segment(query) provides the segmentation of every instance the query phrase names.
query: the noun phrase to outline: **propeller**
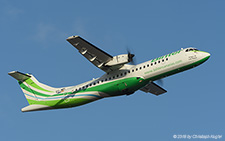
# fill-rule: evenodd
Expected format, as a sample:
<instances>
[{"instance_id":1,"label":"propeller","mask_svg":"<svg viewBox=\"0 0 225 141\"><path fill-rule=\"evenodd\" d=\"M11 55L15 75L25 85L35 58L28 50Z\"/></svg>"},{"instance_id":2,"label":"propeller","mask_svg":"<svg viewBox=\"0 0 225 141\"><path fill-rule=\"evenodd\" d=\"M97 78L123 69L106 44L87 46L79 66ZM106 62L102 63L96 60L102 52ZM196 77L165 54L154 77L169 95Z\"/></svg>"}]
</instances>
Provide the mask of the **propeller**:
<instances>
[{"instance_id":1,"label":"propeller","mask_svg":"<svg viewBox=\"0 0 225 141\"><path fill-rule=\"evenodd\" d=\"M136 59L135 56L134 58L135 54L132 54L129 48L127 46L128 61L133 65L136 65ZM162 86L164 85L164 80L163 79L159 79L155 81L157 82L157 83Z\"/></svg>"},{"instance_id":2,"label":"propeller","mask_svg":"<svg viewBox=\"0 0 225 141\"><path fill-rule=\"evenodd\" d=\"M134 64L135 66L136 62L134 58L135 54L132 54L130 50L127 48L128 60L133 66Z\"/></svg>"}]
</instances>

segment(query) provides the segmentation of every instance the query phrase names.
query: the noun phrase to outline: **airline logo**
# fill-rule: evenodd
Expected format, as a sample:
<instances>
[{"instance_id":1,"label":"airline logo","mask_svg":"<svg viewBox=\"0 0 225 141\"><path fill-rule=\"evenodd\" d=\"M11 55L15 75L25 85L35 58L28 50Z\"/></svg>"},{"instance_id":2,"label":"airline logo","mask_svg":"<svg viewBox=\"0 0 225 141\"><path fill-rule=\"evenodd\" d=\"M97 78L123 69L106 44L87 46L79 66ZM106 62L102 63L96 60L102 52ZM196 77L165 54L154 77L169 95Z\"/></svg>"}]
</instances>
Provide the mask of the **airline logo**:
<instances>
[{"instance_id":1,"label":"airline logo","mask_svg":"<svg viewBox=\"0 0 225 141\"><path fill-rule=\"evenodd\" d=\"M181 50L174 52L166 55L164 56L159 57L152 60L151 62L155 62L155 61L169 57L173 55L179 54L181 51Z\"/></svg>"}]
</instances>

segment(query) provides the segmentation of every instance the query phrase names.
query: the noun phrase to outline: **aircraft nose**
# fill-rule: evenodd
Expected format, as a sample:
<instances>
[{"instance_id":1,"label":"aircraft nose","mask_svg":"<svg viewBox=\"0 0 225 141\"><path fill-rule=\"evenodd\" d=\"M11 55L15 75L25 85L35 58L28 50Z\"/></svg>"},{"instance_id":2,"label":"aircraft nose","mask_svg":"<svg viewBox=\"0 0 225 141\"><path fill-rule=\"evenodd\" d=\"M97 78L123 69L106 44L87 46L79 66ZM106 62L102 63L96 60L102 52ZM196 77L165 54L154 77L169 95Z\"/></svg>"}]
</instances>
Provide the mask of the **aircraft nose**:
<instances>
[{"instance_id":1,"label":"aircraft nose","mask_svg":"<svg viewBox=\"0 0 225 141\"><path fill-rule=\"evenodd\" d=\"M209 58L211 56L210 53L206 52L205 51L205 56Z\"/></svg>"},{"instance_id":2,"label":"aircraft nose","mask_svg":"<svg viewBox=\"0 0 225 141\"><path fill-rule=\"evenodd\" d=\"M203 58L206 60L208 60L210 58L211 54L207 52L204 52L203 54Z\"/></svg>"}]
</instances>

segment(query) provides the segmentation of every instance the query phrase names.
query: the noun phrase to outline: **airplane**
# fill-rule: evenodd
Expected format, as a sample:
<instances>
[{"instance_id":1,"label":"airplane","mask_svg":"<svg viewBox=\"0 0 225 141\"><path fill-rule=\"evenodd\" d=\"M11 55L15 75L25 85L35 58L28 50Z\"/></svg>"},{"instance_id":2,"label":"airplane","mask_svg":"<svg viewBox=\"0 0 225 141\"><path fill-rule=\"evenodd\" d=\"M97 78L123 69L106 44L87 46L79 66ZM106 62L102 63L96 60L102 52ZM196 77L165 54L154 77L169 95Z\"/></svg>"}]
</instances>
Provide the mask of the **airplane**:
<instances>
[{"instance_id":1,"label":"airplane","mask_svg":"<svg viewBox=\"0 0 225 141\"><path fill-rule=\"evenodd\" d=\"M7 73L17 80L29 104L29 105L21 109L22 112L67 108L75 107L95 101L103 98L117 96L132 94L138 90L158 96L167 92L165 89L155 83L154 81L176 74L195 67L203 63L210 58L210 53L196 49L197 48L190 47L176 51L154 59L136 65L132 64L135 55L130 53L113 56L103 51L79 36L72 36L66 39L71 44L78 50L81 55L82 55L93 64L106 73L100 77L75 86L56 88L46 85L40 82L31 74L14 71Z\"/></svg>"}]
</instances>

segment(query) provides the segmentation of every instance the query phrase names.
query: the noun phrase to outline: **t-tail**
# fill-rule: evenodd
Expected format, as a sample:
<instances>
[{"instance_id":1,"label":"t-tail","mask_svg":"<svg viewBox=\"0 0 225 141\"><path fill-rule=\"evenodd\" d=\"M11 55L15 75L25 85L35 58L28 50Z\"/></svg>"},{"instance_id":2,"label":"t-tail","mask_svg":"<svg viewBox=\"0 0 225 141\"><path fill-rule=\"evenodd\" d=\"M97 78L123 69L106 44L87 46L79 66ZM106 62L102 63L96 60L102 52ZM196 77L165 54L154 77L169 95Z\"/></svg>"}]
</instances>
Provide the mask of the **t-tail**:
<instances>
[{"instance_id":1,"label":"t-tail","mask_svg":"<svg viewBox=\"0 0 225 141\"><path fill-rule=\"evenodd\" d=\"M54 108L45 103L45 99L55 94L58 89L59 88L54 88L41 83L32 75L30 74L26 74L16 71L11 71L13 72L9 72L8 74L17 80L29 104L29 106L27 106L21 109L22 112L32 111L45 110L52 109Z\"/></svg>"}]
</instances>

